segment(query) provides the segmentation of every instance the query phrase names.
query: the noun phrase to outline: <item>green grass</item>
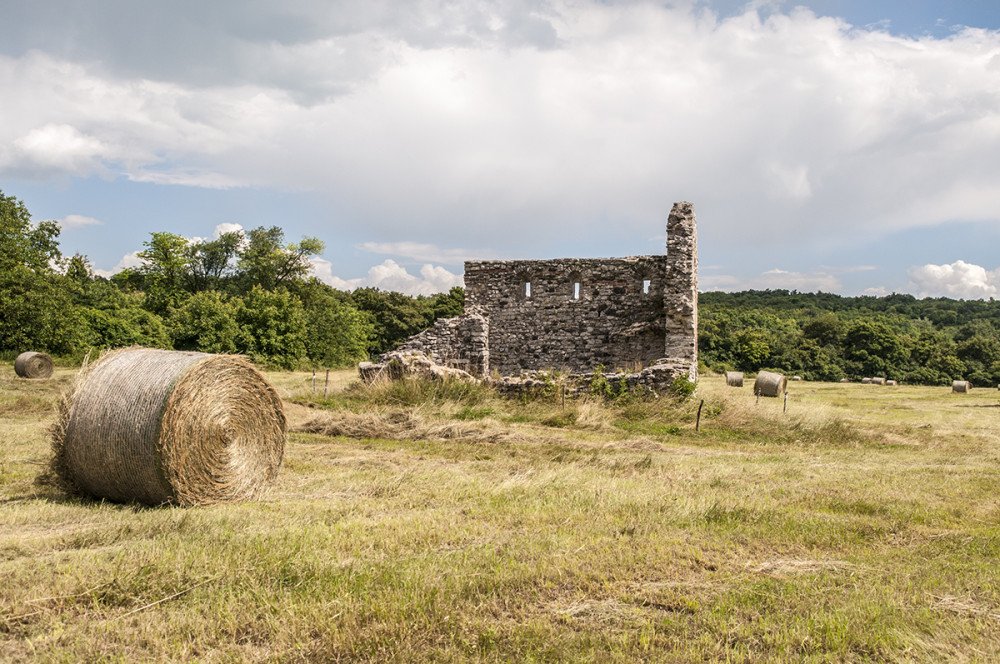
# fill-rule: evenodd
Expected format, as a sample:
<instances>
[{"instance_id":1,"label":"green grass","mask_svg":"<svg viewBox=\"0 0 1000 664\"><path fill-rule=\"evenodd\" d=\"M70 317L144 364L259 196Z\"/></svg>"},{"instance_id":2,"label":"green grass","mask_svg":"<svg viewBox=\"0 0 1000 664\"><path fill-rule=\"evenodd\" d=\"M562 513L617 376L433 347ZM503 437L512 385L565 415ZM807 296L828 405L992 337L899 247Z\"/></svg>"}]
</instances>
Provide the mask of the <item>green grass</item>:
<instances>
[{"instance_id":1,"label":"green grass","mask_svg":"<svg viewBox=\"0 0 1000 664\"><path fill-rule=\"evenodd\" d=\"M368 422L356 438L292 433L279 483L264 502L193 509L137 507L71 499L35 482L48 456L45 429L73 372L61 367L50 381L19 381L7 367L0 369L0 659L6 661L147 661L740 662L995 661L1000 647L1000 395L990 390L952 396L946 389L791 383L786 414L780 400L754 399L749 388L729 389L720 378L704 378L694 399L680 404L668 399L614 406L585 399L520 403L475 387L403 384L367 391L348 387L350 373L330 374L335 389L326 399L311 390L311 373L271 373L295 426L329 415ZM377 435L380 420L396 422L394 438ZM705 399L698 433L694 421L700 399Z\"/></svg>"}]
</instances>

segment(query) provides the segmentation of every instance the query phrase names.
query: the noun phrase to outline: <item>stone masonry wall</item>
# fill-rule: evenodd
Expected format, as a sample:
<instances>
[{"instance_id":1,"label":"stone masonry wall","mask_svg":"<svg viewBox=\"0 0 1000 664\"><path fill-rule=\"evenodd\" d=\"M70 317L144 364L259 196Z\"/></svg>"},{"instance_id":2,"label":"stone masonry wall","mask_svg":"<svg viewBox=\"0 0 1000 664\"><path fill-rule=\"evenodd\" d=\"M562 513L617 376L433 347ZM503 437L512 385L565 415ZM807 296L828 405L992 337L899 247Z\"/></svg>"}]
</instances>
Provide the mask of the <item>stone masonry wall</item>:
<instances>
[{"instance_id":1,"label":"stone masonry wall","mask_svg":"<svg viewBox=\"0 0 1000 664\"><path fill-rule=\"evenodd\" d=\"M653 385L669 382L670 376L685 375L697 380L697 240L695 215L691 203L675 203L667 222L667 254L624 258L490 261L465 262L465 315L438 321L433 327L409 339L397 351L423 351L439 364L455 366L482 377L494 372L507 376L546 368L572 373L589 372L600 366L612 371L624 370Z\"/></svg>"},{"instance_id":2,"label":"stone masonry wall","mask_svg":"<svg viewBox=\"0 0 1000 664\"><path fill-rule=\"evenodd\" d=\"M698 269L696 221L692 203L681 202L674 205L667 221L667 276L664 299L666 331L664 358L688 374L692 380L697 380L698 361L697 352L698 318Z\"/></svg>"},{"instance_id":3,"label":"stone masonry wall","mask_svg":"<svg viewBox=\"0 0 1000 664\"><path fill-rule=\"evenodd\" d=\"M490 370L488 343L489 321L483 316L476 313L467 306L466 311L462 316L445 319L438 319L433 326L410 338L392 353L423 352L440 365L463 369L474 375L488 375Z\"/></svg>"},{"instance_id":4,"label":"stone masonry wall","mask_svg":"<svg viewBox=\"0 0 1000 664\"><path fill-rule=\"evenodd\" d=\"M663 357L665 332L663 308L667 261L663 255L625 258L492 261L468 261L465 265L466 304L485 313L490 322L489 335L490 367L504 375L532 369L549 368L571 372L591 370L598 366L635 371Z\"/></svg>"}]
</instances>

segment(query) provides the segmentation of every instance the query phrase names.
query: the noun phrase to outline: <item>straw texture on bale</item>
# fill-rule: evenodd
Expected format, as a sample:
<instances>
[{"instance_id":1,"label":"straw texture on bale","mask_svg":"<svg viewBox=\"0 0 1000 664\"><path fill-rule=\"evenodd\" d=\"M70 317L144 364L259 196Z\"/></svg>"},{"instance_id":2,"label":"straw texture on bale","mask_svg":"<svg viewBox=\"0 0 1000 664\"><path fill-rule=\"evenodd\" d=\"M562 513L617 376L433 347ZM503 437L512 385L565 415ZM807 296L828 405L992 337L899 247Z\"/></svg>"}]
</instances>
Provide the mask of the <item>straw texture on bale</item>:
<instances>
[{"instance_id":1,"label":"straw texture on bale","mask_svg":"<svg viewBox=\"0 0 1000 664\"><path fill-rule=\"evenodd\" d=\"M15 360L14 366L16 374L23 378L47 378L51 376L54 369L54 364L52 358L48 355L44 353L30 351L19 354Z\"/></svg>"},{"instance_id":2,"label":"straw texture on bale","mask_svg":"<svg viewBox=\"0 0 1000 664\"><path fill-rule=\"evenodd\" d=\"M108 353L90 367L84 367L72 390L64 398L59 419L53 430L53 470L62 485L74 493L117 501L134 501L153 505L169 503L187 506L250 499L260 496L277 474L282 460L287 429L282 403L275 390L255 368L240 357L138 348L130 348Z\"/></svg>"},{"instance_id":3,"label":"straw texture on bale","mask_svg":"<svg viewBox=\"0 0 1000 664\"><path fill-rule=\"evenodd\" d=\"M787 380L784 375L775 373L762 371L758 373L754 385L754 394L759 396L772 397L779 397L786 391L787 385Z\"/></svg>"},{"instance_id":4,"label":"straw texture on bale","mask_svg":"<svg viewBox=\"0 0 1000 664\"><path fill-rule=\"evenodd\" d=\"M728 371L725 373L726 385L732 387L743 387L744 376L742 372Z\"/></svg>"},{"instance_id":5,"label":"straw texture on bale","mask_svg":"<svg viewBox=\"0 0 1000 664\"><path fill-rule=\"evenodd\" d=\"M898 384L899 383L895 380L890 379L885 382L886 386L897 386Z\"/></svg>"},{"instance_id":6,"label":"straw texture on bale","mask_svg":"<svg viewBox=\"0 0 1000 664\"><path fill-rule=\"evenodd\" d=\"M872 384L872 378L868 377L864 377L866 378L862 378L861 383L864 384Z\"/></svg>"},{"instance_id":7,"label":"straw texture on bale","mask_svg":"<svg viewBox=\"0 0 1000 664\"><path fill-rule=\"evenodd\" d=\"M871 383L877 385L885 385L886 378L882 377L874 377L871 379Z\"/></svg>"},{"instance_id":8,"label":"straw texture on bale","mask_svg":"<svg viewBox=\"0 0 1000 664\"><path fill-rule=\"evenodd\" d=\"M966 381L957 381L953 381L953 387L952 385L953 392L960 393L966 393L970 391L972 387L970 382Z\"/></svg>"}]
</instances>

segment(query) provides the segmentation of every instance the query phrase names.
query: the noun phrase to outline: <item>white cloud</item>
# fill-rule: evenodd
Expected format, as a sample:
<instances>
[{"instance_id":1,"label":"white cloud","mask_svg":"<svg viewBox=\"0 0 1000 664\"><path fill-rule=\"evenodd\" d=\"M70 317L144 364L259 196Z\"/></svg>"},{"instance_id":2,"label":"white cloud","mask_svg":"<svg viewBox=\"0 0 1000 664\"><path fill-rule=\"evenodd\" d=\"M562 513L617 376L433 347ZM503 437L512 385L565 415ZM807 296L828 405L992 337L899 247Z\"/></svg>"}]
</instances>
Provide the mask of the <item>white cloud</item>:
<instances>
[{"instance_id":1,"label":"white cloud","mask_svg":"<svg viewBox=\"0 0 1000 664\"><path fill-rule=\"evenodd\" d=\"M418 261L424 261L442 263L453 265L461 265L467 260L497 258L491 250L481 249L443 248L431 244L411 242L364 242L358 246L364 250L372 253L393 255Z\"/></svg>"},{"instance_id":2,"label":"white cloud","mask_svg":"<svg viewBox=\"0 0 1000 664\"><path fill-rule=\"evenodd\" d=\"M749 278L742 278L731 275L707 275L699 278L699 288L704 291L719 290L723 291L756 290L796 290L802 292L837 292L842 290L842 284L839 278L829 271L798 272L775 268Z\"/></svg>"},{"instance_id":3,"label":"white cloud","mask_svg":"<svg viewBox=\"0 0 1000 664\"><path fill-rule=\"evenodd\" d=\"M217 225L214 230L213 235L213 239L218 239L222 234L226 233L241 232L244 230L243 226L237 223L225 222Z\"/></svg>"},{"instance_id":4,"label":"white cloud","mask_svg":"<svg viewBox=\"0 0 1000 664\"><path fill-rule=\"evenodd\" d=\"M409 274L406 268L389 259L378 265L371 267L364 278L344 279L332 274L332 263L322 258L312 258L315 274L319 279L340 290L350 291L362 287L372 287L387 291L394 291L413 296L420 295L432 295L436 293L447 292L451 287L464 285L463 277L452 273L442 267L426 264L421 267L419 277Z\"/></svg>"},{"instance_id":5,"label":"white cloud","mask_svg":"<svg viewBox=\"0 0 1000 664\"><path fill-rule=\"evenodd\" d=\"M752 3L744 14L721 20L694 2L669 3L577 1L477 3L414 3L348 2L335 13L305 1L279 9L255 5L208 12L172 11L141 3L101 20L76 21L74 4L50 29L52 36L0 61L0 89L4 90L0 143L0 178L122 175L138 181L219 188L258 187L317 192L386 249L386 238L420 237L431 250L396 247L394 255L433 263L459 260L458 249L435 255L434 248L451 245L492 247L502 254L522 254L525 244L584 237L598 247L626 234L648 238L650 220L662 220L674 200L695 201L704 240L750 248L841 240L861 243L898 229L957 221L995 220L1000 206L1000 32L964 28L943 39L899 37L774 3ZM128 29L143 29L142 38L122 38ZM10 27L9 40L27 40Z\"/></svg>"},{"instance_id":6,"label":"white cloud","mask_svg":"<svg viewBox=\"0 0 1000 664\"><path fill-rule=\"evenodd\" d=\"M918 293L920 297L948 297L966 299L984 299L996 296L1000 287L1000 268L990 271L977 265L958 260L951 264L914 266L907 270L907 275L911 281L909 288L912 292Z\"/></svg>"},{"instance_id":7,"label":"white cloud","mask_svg":"<svg viewBox=\"0 0 1000 664\"><path fill-rule=\"evenodd\" d=\"M94 269L94 273L105 278L109 278L113 275L127 268L132 268L142 266L142 261L138 255L139 251L135 251L123 256L121 260L110 270Z\"/></svg>"},{"instance_id":8,"label":"white cloud","mask_svg":"<svg viewBox=\"0 0 1000 664\"><path fill-rule=\"evenodd\" d=\"M103 225L103 222L94 218L82 215L70 214L59 221L59 225L63 228L76 228L89 225Z\"/></svg>"}]
</instances>

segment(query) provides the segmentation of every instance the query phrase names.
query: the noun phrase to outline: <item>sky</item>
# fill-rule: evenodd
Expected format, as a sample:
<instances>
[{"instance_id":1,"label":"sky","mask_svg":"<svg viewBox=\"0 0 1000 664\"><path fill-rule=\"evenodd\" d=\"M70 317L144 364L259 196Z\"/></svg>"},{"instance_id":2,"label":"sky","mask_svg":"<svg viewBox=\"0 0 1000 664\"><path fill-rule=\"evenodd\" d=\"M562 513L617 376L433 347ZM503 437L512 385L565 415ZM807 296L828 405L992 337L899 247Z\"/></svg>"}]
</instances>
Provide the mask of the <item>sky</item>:
<instances>
[{"instance_id":1,"label":"sky","mask_svg":"<svg viewBox=\"0 0 1000 664\"><path fill-rule=\"evenodd\" d=\"M264 1L0 0L0 190L25 202L34 219L59 221L63 254L84 253L105 276L132 264L153 231L205 239L231 229L280 225L292 243L310 235L326 243L314 274L337 288L372 286L417 295L461 286L463 260L646 255L665 252L665 222L674 201L692 201L698 218L700 290L788 289L856 294L1000 298L1000 32L1000 3L995 0L628 1L566 0Z\"/></svg>"}]
</instances>

